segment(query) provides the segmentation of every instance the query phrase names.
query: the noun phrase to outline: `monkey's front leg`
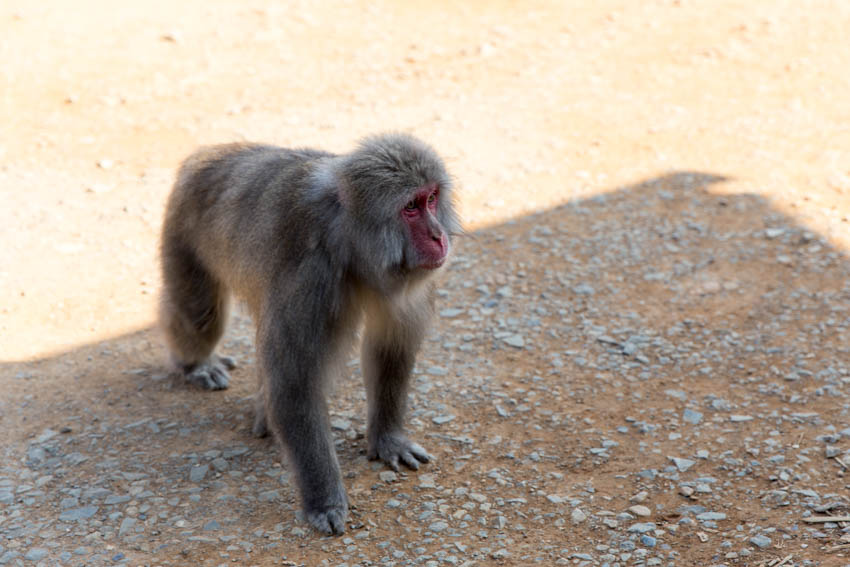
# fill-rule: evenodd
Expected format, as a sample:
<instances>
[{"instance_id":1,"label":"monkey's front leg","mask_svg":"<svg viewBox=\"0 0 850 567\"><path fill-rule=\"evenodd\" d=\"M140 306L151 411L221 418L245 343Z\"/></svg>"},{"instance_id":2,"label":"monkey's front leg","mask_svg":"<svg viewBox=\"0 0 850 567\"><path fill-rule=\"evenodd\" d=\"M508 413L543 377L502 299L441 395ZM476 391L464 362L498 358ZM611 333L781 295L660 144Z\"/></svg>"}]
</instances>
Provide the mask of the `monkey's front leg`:
<instances>
[{"instance_id":1,"label":"monkey's front leg","mask_svg":"<svg viewBox=\"0 0 850 567\"><path fill-rule=\"evenodd\" d=\"M292 341L291 337L306 334L303 326L297 329L278 328L265 335L260 331L260 361L264 384L266 423L287 451L295 471L306 519L319 531L329 535L344 533L348 503L332 441L322 381L323 360L317 351L317 346L309 341Z\"/></svg>"},{"instance_id":2,"label":"monkey's front leg","mask_svg":"<svg viewBox=\"0 0 850 567\"><path fill-rule=\"evenodd\" d=\"M422 328L406 329L400 324L397 329L389 329L385 327L378 332L369 329L369 324L383 327L383 323L367 323L367 330L362 349L362 366L366 382L369 411L367 429L368 457L373 460L379 459L398 472L400 462L414 470L418 470L420 464L428 462L431 458L424 448L407 438L404 432L404 420L410 376L421 340Z\"/></svg>"}]
</instances>

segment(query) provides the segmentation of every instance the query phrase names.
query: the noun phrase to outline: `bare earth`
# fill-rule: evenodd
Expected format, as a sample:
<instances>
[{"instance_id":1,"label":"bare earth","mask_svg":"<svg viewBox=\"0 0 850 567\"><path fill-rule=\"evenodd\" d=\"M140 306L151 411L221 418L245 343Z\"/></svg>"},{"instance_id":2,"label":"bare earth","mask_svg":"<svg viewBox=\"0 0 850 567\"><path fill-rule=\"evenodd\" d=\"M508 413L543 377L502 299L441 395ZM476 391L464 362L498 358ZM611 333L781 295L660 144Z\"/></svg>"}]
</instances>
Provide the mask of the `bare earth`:
<instances>
[{"instance_id":1,"label":"bare earth","mask_svg":"<svg viewBox=\"0 0 850 567\"><path fill-rule=\"evenodd\" d=\"M79 2L3 0L0 14L0 565L759 565L850 565L850 222L850 2L627 1L577 2L309 2L209 1ZM441 280L440 312L416 367L408 429L437 459L419 472L392 473L365 458L363 391L356 358L337 382L331 412L353 511L344 537L321 538L301 520L290 474L271 442L249 436L254 381L252 323L238 312L221 350L240 361L230 390L204 393L170 376L154 322L158 289L157 246L163 206L178 161L198 145L242 139L347 151L361 135L386 130L410 131L437 146L457 178L467 235Z\"/></svg>"}]
</instances>

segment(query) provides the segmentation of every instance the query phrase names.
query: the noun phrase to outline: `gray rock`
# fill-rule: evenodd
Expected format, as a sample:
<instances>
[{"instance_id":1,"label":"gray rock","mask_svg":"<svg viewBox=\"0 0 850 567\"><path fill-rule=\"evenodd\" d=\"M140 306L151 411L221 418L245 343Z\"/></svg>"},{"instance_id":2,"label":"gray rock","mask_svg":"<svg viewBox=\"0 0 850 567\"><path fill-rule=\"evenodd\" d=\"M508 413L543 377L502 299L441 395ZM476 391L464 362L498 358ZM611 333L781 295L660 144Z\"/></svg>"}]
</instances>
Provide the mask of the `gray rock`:
<instances>
[{"instance_id":1,"label":"gray rock","mask_svg":"<svg viewBox=\"0 0 850 567\"><path fill-rule=\"evenodd\" d=\"M524 340L522 336L518 334L514 334L503 338L502 341L509 345L516 348L520 348L524 347Z\"/></svg>"},{"instance_id":2,"label":"gray rock","mask_svg":"<svg viewBox=\"0 0 850 567\"><path fill-rule=\"evenodd\" d=\"M741 422L746 422L751 421L754 419L752 416L746 415L731 415L729 419L730 419L730 421L734 423Z\"/></svg>"},{"instance_id":3,"label":"gray rock","mask_svg":"<svg viewBox=\"0 0 850 567\"><path fill-rule=\"evenodd\" d=\"M637 523L630 526L627 531L631 533L637 533L641 534L649 532L655 529L656 525L650 522L646 522L644 523Z\"/></svg>"},{"instance_id":4,"label":"gray rock","mask_svg":"<svg viewBox=\"0 0 850 567\"><path fill-rule=\"evenodd\" d=\"M703 418L703 414L700 412L688 408L683 411L682 419L687 422L693 424L699 424Z\"/></svg>"},{"instance_id":5,"label":"gray rock","mask_svg":"<svg viewBox=\"0 0 850 567\"><path fill-rule=\"evenodd\" d=\"M196 465L191 468L189 476L189 480L192 482L197 483L201 482L206 476L209 470L209 465L205 464Z\"/></svg>"},{"instance_id":6,"label":"gray rock","mask_svg":"<svg viewBox=\"0 0 850 567\"><path fill-rule=\"evenodd\" d=\"M125 517L122 521L119 528L119 534L118 532L119 537L124 536L132 530L136 524L137 520L134 518L129 517Z\"/></svg>"},{"instance_id":7,"label":"gray rock","mask_svg":"<svg viewBox=\"0 0 850 567\"><path fill-rule=\"evenodd\" d=\"M258 493L258 500L261 502L271 502L276 501L280 499L280 492L277 490L269 490Z\"/></svg>"},{"instance_id":8,"label":"gray rock","mask_svg":"<svg viewBox=\"0 0 850 567\"><path fill-rule=\"evenodd\" d=\"M98 506L86 506L67 510L61 513L59 517L60 521L76 521L90 518L96 514L98 510Z\"/></svg>"},{"instance_id":9,"label":"gray rock","mask_svg":"<svg viewBox=\"0 0 850 567\"><path fill-rule=\"evenodd\" d=\"M49 550L42 548L31 548L24 556L24 558L31 561L38 561L45 558L49 555Z\"/></svg>"},{"instance_id":10,"label":"gray rock","mask_svg":"<svg viewBox=\"0 0 850 567\"><path fill-rule=\"evenodd\" d=\"M705 512L697 514L696 518L700 521L712 521L725 520L727 516L725 513L715 512Z\"/></svg>"},{"instance_id":11,"label":"gray rock","mask_svg":"<svg viewBox=\"0 0 850 567\"><path fill-rule=\"evenodd\" d=\"M679 471L680 472L685 472L691 468L696 462L690 459L681 458L675 457L669 457Z\"/></svg>"},{"instance_id":12,"label":"gray rock","mask_svg":"<svg viewBox=\"0 0 850 567\"><path fill-rule=\"evenodd\" d=\"M430 524L428 528L431 531L438 533L443 531L448 528L448 523L444 521L437 521Z\"/></svg>"},{"instance_id":13,"label":"gray rock","mask_svg":"<svg viewBox=\"0 0 850 567\"><path fill-rule=\"evenodd\" d=\"M750 538L749 542L754 545L760 548L760 549L764 549L771 546L772 541L769 537L759 534Z\"/></svg>"},{"instance_id":14,"label":"gray rock","mask_svg":"<svg viewBox=\"0 0 850 567\"><path fill-rule=\"evenodd\" d=\"M439 415L432 418L432 421L436 424L441 425L450 422L454 420L456 416L452 414L447 414L443 415Z\"/></svg>"}]
</instances>

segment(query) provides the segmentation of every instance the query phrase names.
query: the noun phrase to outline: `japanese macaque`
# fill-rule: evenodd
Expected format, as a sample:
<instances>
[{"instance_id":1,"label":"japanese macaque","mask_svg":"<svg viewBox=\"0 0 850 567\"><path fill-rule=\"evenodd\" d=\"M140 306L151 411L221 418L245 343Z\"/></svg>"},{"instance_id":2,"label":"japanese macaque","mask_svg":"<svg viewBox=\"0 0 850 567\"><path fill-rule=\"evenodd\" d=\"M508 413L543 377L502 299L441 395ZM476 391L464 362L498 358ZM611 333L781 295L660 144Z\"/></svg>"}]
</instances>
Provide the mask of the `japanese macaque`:
<instances>
[{"instance_id":1,"label":"japanese macaque","mask_svg":"<svg viewBox=\"0 0 850 567\"><path fill-rule=\"evenodd\" d=\"M449 257L452 236L461 229L452 204L452 182L438 154L421 140L400 133L368 137L350 154L338 155L312 149L286 149L256 144L230 144L199 149L182 164L167 207L162 238L163 293L160 318L172 359L188 380L206 389L226 388L234 361L213 351L225 328L230 293L245 301L255 321L259 385L253 433L261 436L271 431L287 452L295 472L306 517L317 530L331 535L344 532L348 503L332 441L325 395L328 380L354 345L362 319L366 322L360 354L368 399L368 458L381 460L396 471L400 463L414 470L431 458L421 446L405 437L403 424L410 374L434 308L434 277Z\"/></svg>"}]
</instances>

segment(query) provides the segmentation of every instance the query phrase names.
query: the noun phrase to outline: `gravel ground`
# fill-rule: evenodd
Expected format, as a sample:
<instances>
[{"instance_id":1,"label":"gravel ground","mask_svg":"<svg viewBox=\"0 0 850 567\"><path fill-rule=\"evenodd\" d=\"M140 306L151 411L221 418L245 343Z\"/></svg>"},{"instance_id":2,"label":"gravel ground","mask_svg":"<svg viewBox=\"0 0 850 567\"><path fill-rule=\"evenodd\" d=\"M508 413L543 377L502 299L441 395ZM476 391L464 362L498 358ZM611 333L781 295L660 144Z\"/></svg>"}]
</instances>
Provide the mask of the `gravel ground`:
<instances>
[{"instance_id":1,"label":"gravel ground","mask_svg":"<svg viewBox=\"0 0 850 567\"><path fill-rule=\"evenodd\" d=\"M0 140L0 192L9 206L0 213L0 292L8 300L0 313L0 565L281 565L388 566L559 565L610 566L750 565L764 567L850 565L850 259L846 254L850 151L847 25L850 13L844 4L813 3L804 7L675 2L575 4L565 13L555 4L468 6L439 31L437 45L408 45L405 31L444 20L445 11L347 2L315 8L222 2L215 14L191 2L164 12L165 3L104 13L89 1L74 14L14 2L0 11L0 56L7 55L4 115L8 138ZM203 392L168 375L152 316L157 292L156 239L174 165L193 145L242 136L288 144L297 139L344 150L361 132L407 128L443 147L461 187L460 207L468 228L440 282L438 315L415 369L409 431L437 459L417 472L392 472L365 459L365 397L356 357L334 387L332 423L352 510L345 536L320 538L301 518L289 470L270 441L251 438L254 351L252 321L237 312L221 349L239 361L230 390ZM316 57L332 54L326 67L291 72L318 74L319 97L300 83L286 91L274 67L297 68L285 48L283 26L297 52L315 41ZM335 12L350 35L327 44L317 23L331 20ZM388 29L362 51L344 51L375 27ZM349 90L325 77L344 72L365 82ZM415 104L433 86L435 104ZM44 120L23 119L20 108Z\"/></svg>"}]
</instances>

